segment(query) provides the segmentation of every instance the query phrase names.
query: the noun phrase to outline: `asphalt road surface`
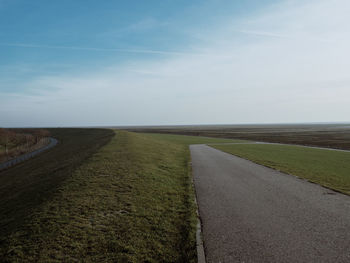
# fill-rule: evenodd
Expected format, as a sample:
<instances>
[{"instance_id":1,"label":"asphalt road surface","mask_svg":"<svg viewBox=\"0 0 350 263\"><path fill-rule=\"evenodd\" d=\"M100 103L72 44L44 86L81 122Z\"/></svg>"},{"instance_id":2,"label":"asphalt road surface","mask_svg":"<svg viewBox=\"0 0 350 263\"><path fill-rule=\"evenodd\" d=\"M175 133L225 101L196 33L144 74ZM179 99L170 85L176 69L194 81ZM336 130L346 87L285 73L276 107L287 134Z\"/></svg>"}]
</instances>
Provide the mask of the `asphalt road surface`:
<instances>
[{"instance_id":1,"label":"asphalt road surface","mask_svg":"<svg viewBox=\"0 0 350 263\"><path fill-rule=\"evenodd\" d=\"M294 177L217 150L205 145L191 145L191 151L193 172L197 198L202 225L204 243L207 262L309 262L350 262L350 197Z\"/></svg>"}]
</instances>

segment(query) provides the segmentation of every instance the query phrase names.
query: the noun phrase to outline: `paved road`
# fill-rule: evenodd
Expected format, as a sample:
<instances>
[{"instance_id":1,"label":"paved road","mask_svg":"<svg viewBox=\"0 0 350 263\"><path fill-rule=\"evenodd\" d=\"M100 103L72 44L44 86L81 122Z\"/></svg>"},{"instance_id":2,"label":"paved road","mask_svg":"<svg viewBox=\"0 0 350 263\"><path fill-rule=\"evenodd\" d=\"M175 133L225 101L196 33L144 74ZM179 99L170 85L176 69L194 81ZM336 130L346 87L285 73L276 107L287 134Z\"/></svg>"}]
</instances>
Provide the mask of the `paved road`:
<instances>
[{"instance_id":1,"label":"paved road","mask_svg":"<svg viewBox=\"0 0 350 263\"><path fill-rule=\"evenodd\" d=\"M27 153L22 155L3 163L0 163L0 171L4 169L6 169L15 165L19 163L29 159L57 145L58 141L57 140L53 138L48 138L50 139L50 143L47 145L39 149L32 152Z\"/></svg>"},{"instance_id":2,"label":"paved road","mask_svg":"<svg viewBox=\"0 0 350 263\"><path fill-rule=\"evenodd\" d=\"M191 150L194 179L199 209L203 227L203 233L207 262L333 262L350 262L350 197L332 191L293 176L287 175L220 151L205 145L191 145Z\"/></svg>"}]
</instances>

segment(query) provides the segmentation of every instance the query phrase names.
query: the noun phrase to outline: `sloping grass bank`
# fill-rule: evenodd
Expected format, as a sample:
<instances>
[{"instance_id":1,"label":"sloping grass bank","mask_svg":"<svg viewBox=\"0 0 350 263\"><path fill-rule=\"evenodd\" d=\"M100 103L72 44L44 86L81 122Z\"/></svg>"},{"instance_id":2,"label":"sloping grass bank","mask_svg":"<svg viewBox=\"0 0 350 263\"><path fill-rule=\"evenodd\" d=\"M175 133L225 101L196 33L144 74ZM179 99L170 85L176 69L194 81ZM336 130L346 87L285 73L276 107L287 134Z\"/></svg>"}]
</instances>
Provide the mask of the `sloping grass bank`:
<instances>
[{"instance_id":1,"label":"sloping grass bank","mask_svg":"<svg viewBox=\"0 0 350 263\"><path fill-rule=\"evenodd\" d=\"M57 138L59 142L57 146L29 160L19 164L7 170L0 172L0 251L3 251L8 235L20 228L32 213L35 210L52 197L61 185L71 176L73 171L79 167L82 163L110 140L114 133L110 130L96 129L52 129L51 132L53 137Z\"/></svg>"},{"instance_id":2,"label":"sloping grass bank","mask_svg":"<svg viewBox=\"0 0 350 263\"><path fill-rule=\"evenodd\" d=\"M13 230L3 241L0 251L0 256L4 262L142 262L196 262L196 208L194 202L194 194L191 177L189 144L196 143L218 143L224 141L219 139L170 135L140 134L118 131L111 141L73 170L67 171L69 175L67 179L60 183L56 192L32 212L26 222Z\"/></svg>"},{"instance_id":3,"label":"sloping grass bank","mask_svg":"<svg viewBox=\"0 0 350 263\"><path fill-rule=\"evenodd\" d=\"M235 145L211 145L211 146L223 151L227 152L252 161L262 165L276 169L286 173L300 177L346 194L350 194L350 152L344 152L328 150L309 148L297 146L281 145L240 144Z\"/></svg>"}]
</instances>

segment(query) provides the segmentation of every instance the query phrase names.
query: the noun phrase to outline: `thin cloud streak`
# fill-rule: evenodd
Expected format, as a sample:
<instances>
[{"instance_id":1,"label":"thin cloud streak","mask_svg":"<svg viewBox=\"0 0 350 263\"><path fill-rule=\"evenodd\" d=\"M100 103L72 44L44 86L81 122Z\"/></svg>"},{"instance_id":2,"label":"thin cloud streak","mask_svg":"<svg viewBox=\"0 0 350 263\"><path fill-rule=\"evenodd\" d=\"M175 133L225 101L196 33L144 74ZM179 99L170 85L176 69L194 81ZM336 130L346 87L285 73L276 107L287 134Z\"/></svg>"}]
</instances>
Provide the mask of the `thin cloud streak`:
<instances>
[{"instance_id":1,"label":"thin cloud streak","mask_svg":"<svg viewBox=\"0 0 350 263\"><path fill-rule=\"evenodd\" d=\"M0 46L14 47L29 48L33 48L54 49L61 49L89 51L115 52L132 53L156 54L165 55L182 55L205 56L206 54L191 53L172 51L149 50L143 49L131 49L109 48L104 48L86 47L66 46L62 46L40 45L33 44L17 43L0 43Z\"/></svg>"},{"instance_id":2,"label":"thin cloud streak","mask_svg":"<svg viewBox=\"0 0 350 263\"><path fill-rule=\"evenodd\" d=\"M233 32L235 32L249 35L260 36L266 37L281 38L290 39L293 37L286 35L273 33L271 32L256 31L248 30L233 30Z\"/></svg>"},{"instance_id":3,"label":"thin cloud streak","mask_svg":"<svg viewBox=\"0 0 350 263\"><path fill-rule=\"evenodd\" d=\"M285 39L296 40L300 39L300 36L296 35L286 35L270 32L261 31L247 30L233 30L233 32L241 33L243 34L256 36L267 37ZM332 43L336 41L331 39L326 39L311 37L305 37L304 35L303 39L307 41L317 41L327 43Z\"/></svg>"}]
</instances>

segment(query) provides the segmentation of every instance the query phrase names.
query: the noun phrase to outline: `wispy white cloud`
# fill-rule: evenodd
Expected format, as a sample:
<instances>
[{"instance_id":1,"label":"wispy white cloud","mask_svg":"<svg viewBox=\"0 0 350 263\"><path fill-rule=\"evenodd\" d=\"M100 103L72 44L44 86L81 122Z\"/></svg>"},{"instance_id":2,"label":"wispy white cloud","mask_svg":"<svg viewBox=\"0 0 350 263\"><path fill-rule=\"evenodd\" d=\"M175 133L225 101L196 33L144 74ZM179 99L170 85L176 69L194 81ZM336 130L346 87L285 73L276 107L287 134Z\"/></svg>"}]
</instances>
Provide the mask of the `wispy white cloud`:
<instances>
[{"instance_id":1,"label":"wispy white cloud","mask_svg":"<svg viewBox=\"0 0 350 263\"><path fill-rule=\"evenodd\" d=\"M164 55L205 55L203 54L197 54L181 52L173 51L151 50L153 49L135 49L113 48L103 48L87 47L65 46L61 46L39 45L34 44L18 43L0 43L0 46L14 47L27 48L32 48L63 49L78 50L95 51L112 52L133 53L157 54Z\"/></svg>"},{"instance_id":2,"label":"wispy white cloud","mask_svg":"<svg viewBox=\"0 0 350 263\"><path fill-rule=\"evenodd\" d=\"M290 39L291 37L291 36L279 34L275 33L259 31L247 30L242 29L240 30L233 30L233 32L235 32L244 34L257 36L270 37L281 38L285 38Z\"/></svg>"},{"instance_id":3,"label":"wispy white cloud","mask_svg":"<svg viewBox=\"0 0 350 263\"><path fill-rule=\"evenodd\" d=\"M349 5L348 0L337 0L303 1L285 2L268 10L255 17L244 18L240 21L230 22L230 18L215 31L207 32L208 40L205 45L199 43L192 49L206 56L191 56L192 52L177 52L158 60L135 61L121 66L111 67L94 72L89 72L73 77L41 76L27 85L41 95L13 95L0 104L0 111L12 118L6 118L0 113L0 121L6 121L10 125L12 119L24 125L64 125L163 124L221 123L277 122L334 121L349 121L350 89L350 80L348 76L350 65L350 55L348 48L350 41L349 30L350 18L345 10ZM240 34L262 36L258 38L241 38ZM32 115L37 116L33 122ZM319 39L332 40L328 42ZM55 91L48 91L48 87Z\"/></svg>"},{"instance_id":4,"label":"wispy white cloud","mask_svg":"<svg viewBox=\"0 0 350 263\"><path fill-rule=\"evenodd\" d=\"M242 30L232 30L232 32L240 33L253 36L264 37L269 37L276 38L287 39L294 40L292 39L300 40L300 35L297 34L293 35L287 35L271 32L260 31L248 30L240 29ZM303 39L305 41L316 41L330 43L335 41L335 40L309 36L304 36Z\"/></svg>"},{"instance_id":5,"label":"wispy white cloud","mask_svg":"<svg viewBox=\"0 0 350 263\"><path fill-rule=\"evenodd\" d=\"M95 51L112 52L133 53L159 54L164 55L185 55L183 54L194 55L192 54L183 52L169 51L154 50L146 49L133 49L111 48L103 48L87 47L67 46L45 45L30 44L24 43L0 43L0 46L16 47L25 48L30 48L51 49L61 49L76 50ZM197 54L200 55L202 54Z\"/></svg>"},{"instance_id":6,"label":"wispy white cloud","mask_svg":"<svg viewBox=\"0 0 350 263\"><path fill-rule=\"evenodd\" d=\"M125 53L159 55L176 57L180 56L197 57L207 57L209 58L218 57L218 55L214 53L206 52L203 50L198 49L197 51L187 51L189 52L181 51L167 51L163 50L141 49L135 49L113 48L101 48L91 47L67 46L45 45L30 44L22 43L0 43L0 46L14 47L23 48L48 49L74 50L84 51L99 52Z\"/></svg>"}]
</instances>

